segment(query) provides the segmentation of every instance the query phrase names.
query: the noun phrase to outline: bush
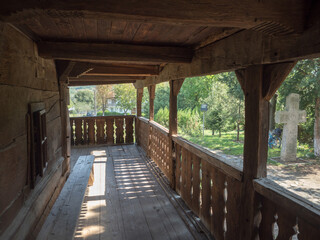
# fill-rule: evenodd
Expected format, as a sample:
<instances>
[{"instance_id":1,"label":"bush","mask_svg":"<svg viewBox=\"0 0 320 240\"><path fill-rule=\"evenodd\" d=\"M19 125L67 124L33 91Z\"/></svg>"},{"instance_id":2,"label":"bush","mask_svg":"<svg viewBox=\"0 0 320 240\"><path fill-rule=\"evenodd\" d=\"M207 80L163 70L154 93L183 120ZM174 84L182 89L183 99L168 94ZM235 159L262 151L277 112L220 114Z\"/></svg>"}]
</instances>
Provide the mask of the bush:
<instances>
[{"instance_id":1,"label":"bush","mask_svg":"<svg viewBox=\"0 0 320 240\"><path fill-rule=\"evenodd\" d=\"M193 136L197 136L201 135L202 125L201 117L196 109L190 110L192 109L187 109L183 110L179 110L178 113L178 123L179 129L184 133Z\"/></svg>"},{"instance_id":2,"label":"bush","mask_svg":"<svg viewBox=\"0 0 320 240\"><path fill-rule=\"evenodd\" d=\"M155 117L154 117L156 122L163 126L168 128L169 126L169 111L167 107L163 108L160 108L156 114L155 113Z\"/></svg>"}]
</instances>

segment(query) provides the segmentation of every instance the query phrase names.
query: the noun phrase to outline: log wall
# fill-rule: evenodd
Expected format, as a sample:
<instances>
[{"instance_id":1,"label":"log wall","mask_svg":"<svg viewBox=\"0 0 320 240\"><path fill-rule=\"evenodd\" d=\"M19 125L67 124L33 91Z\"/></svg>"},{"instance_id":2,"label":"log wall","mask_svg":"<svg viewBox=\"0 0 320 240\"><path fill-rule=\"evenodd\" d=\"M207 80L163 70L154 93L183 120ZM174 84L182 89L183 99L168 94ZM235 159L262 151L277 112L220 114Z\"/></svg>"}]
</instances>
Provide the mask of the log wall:
<instances>
[{"instance_id":1,"label":"log wall","mask_svg":"<svg viewBox=\"0 0 320 240\"><path fill-rule=\"evenodd\" d=\"M0 24L0 121L0 233L0 237L22 239L26 236L32 236L32 232L38 228L45 214L47 209L52 205L55 198L63 185L65 174L61 167L64 161L62 150L60 97L58 81L54 61L42 59L38 56L36 44L10 25ZM28 104L34 102L45 102L48 145L48 167L43 177L34 189L30 189L29 170L28 129ZM48 187L44 182L51 183Z\"/></svg>"}]
</instances>

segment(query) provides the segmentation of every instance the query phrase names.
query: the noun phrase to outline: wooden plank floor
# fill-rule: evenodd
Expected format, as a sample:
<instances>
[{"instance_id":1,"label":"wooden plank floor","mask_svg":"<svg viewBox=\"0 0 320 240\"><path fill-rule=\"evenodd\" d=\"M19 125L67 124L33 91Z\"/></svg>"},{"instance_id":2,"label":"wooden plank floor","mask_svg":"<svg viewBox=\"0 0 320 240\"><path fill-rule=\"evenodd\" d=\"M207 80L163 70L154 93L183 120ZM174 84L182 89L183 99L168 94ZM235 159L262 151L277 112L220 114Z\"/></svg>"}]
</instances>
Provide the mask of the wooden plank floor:
<instances>
[{"instance_id":1,"label":"wooden plank floor","mask_svg":"<svg viewBox=\"0 0 320 240\"><path fill-rule=\"evenodd\" d=\"M94 186L88 187L78 222L75 235L75 239L132 239L136 240L149 239L194 239L188 228L147 166L145 161L138 150L135 145L81 148L72 149L71 166L76 156L91 154L95 155L94 168Z\"/></svg>"}]
</instances>

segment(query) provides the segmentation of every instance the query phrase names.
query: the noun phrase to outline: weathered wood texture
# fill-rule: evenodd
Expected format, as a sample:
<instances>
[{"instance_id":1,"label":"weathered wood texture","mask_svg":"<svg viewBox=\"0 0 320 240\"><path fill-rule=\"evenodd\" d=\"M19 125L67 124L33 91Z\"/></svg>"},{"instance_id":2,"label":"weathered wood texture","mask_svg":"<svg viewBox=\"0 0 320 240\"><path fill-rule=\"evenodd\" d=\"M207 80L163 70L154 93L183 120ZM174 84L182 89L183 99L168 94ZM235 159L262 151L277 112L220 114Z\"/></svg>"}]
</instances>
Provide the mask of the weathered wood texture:
<instances>
[{"instance_id":1,"label":"weathered wood texture","mask_svg":"<svg viewBox=\"0 0 320 240\"><path fill-rule=\"evenodd\" d=\"M71 60L98 60L106 62L120 62L127 63L131 62L154 63L190 63L194 52L190 48L173 47L160 47L146 46L132 45L110 44L79 43L59 42L39 42L38 47L39 55L44 58L52 59Z\"/></svg>"},{"instance_id":2,"label":"weathered wood texture","mask_svg":"<svg viewBox=\"0 0 320 240\"><path fill-rule=\"evenodd\" d=\"M278 233L278 239L290 239L294 236L298 236L299 239L311 240L319 238L320 234L320 208L315 208L312 203L292 193L273 182L267 179L254 180L254 188L259 193L261 201L261 206L260 210L261 218L261 222L259 226L259 235L260 239L271 239L275 233ZM274 228L277 223L278 229Z\"/></svg>"},{"instance_id":3,"label":"weathered wood texture","mask_svg":"<svg viewBox=\"0 0 320 240\"><path fill-rule=\"evenodd\" d=\"M154 105L155 93L156 85L150 85L149 87L148 85L149 101L149 120L152 121L154 120Z\"/></svg>"},{"instance_id":4,"label":"weathered wood texture","mask_svg":"<svg viewBox=\"0 0 320 240\"><path fill-rule=\"evenodd\" d=\"M184 201L201 220L216 239L237 239L239 231L241 192L241 182L233 176L236 169L230 171L232 167L217 167L222 163L218 160L207 154L205 151L201 151L201 147L197 147L178 137L173 138L175 143L176 167L175 172L176 178L176 190L181 196Z\"/></svg>"},{"instance_id":5,"label":"weathered wood texture","mask_svg":"<svg viewBox=\"0 0 320 240\"><path fill-rule=\"evenodd\" d=\"M103 144L111 144L109 145L118 144L132 144L134 141L134 135L133 128L135 116L106 116L102 117L80 117L70 118L71 132L71 141L72 145L80 145Z\"/></svg>"},{"instance_id":6,"label":"weathered wood texture","mask_svg":"<svg viewBox=\"0 0 320 240\"><path fill-rule=\"evenodd\" d=\"M61 171L59 177L54 178L53 168L57 171L56 164L62 156L61 118L59 89L54 61L40 58L37 53L34 43L9 25L0 22L0 97L0 109L2 113L0 119L0 190L0 236L4 236L8 239L15 236L19 239L23 239L33 231L36 231L36 226L41 220L41 214L50 204L50 198L55 199L55 194L60 191L58 183L63 185L63 176ZM28 104L34 102L44 102L46 113L47 137L48 145L47 149L48 163L48 168L34 190L30 193L30 160L29 155L31 151L30 146L31 133L29 125ZM52 186L46 188L41 185L47 178L52 179ZM38 196L34 197L33 192L37 192Z\"/></svg>"},{"instance_id":7,"label":"weathered wood texture","mask_svg":"<svg viewBox=\"0 0 320 240\"><path fill-rule=\"evenodd\" d=\"M144 81L138 81L134 84L138 89L152 84L156 84L170 80L218 73L232 71L253 65L278 63L283 62L294 61L307 58L314 58L320 56L320 22L314 24L303 33L297 36L272 38L262 33L250 30L241 31L224 39L197 50L190 64L167 64L158 76L153 76L149 77Z\"/></svg>"},{"instance_id":8,"label":"weathered wood texture","mask_svg":"<svg viewBox=\"0 0 320 240\"><path fill-rule=\"evenodd\" d=\"M194 239L189 230L176 209L176 205L172 204L171 200L166 194L167 189L163 189L158 181L158 177L154 174L145 158L135 145L123 145L119 146L94 146L72 149L77 155L77 152L96 155L96 159L94 163L94 174L95 180L92 186L87 188L87 192L82 207L74 239L112 239L116 240L131 239Z\"/></svg>"},{"instance_id":9,"label":"weathered wood texture","mask_svg":"<svg viewBox=\"0 0 320 240\"><path fill-rule=\"evenodd\" d=\"M42 240L47 239L63 239L67 240L73 238L78 218L80 214L81 207L85 194L94 160L95 156L92 155L80 156L62 190L51 210L36 239Z\"/></svg>"},{"instance_id":10,"label":"weathered wood texture","mask_svg":"<svg viewBox=\"0 0 320 240\"><path fill-rule=\"evenodd\" d=\"M27 17L31 19L37 15L44 16L47 11L53 17L59 17L67 16L75 18L86 18L90 19L95 17L104 21L111 19L120 20L133 20L136 22L159 23L169 23L173 25L180 25L187 24L191 25L214 26L230 27L251 28L255 27L257 30L267 30L270 27L276 28L280 33L292 30L298 31L303 28L304 18L308 6L306 2L301 0L293 2L286 0L280 3L273 0L266 2L258 2L251 0L247 0L239 2L235 0L226 2L222 0L199 4L187 0L181 1L177 5L173 5L171 1L167 0L160 4L156 0L145 2L141 1L137 2L126 1L116 2L110 1L103 4L99 1L84 1L80 3L76 1L65 2L60 0L58 1L49 1L44 5L37 2L17 2L14 4L5 4L0 12L0 16L14 22L18 22ZM88 29L93 35L97 35L98 29L97 24L92 23ZM40 9L36 11L29 11L25 13L16 14L10 17L8 16L24 9ZM69 29L67 24L63 24L64 28L66 32ZM269 27L265 29L264 24ZM99 34L107 34L102 32Z\"/></svg>"},{"instance_id":11,"label":"weathered wood texture","mask_svg":"<svg viewBox=\"0 0 320 240\"><path fill-rule=\"evenodd\" d=\"M172 159L170 155L169 147L170 142L169 133L168 129L165 128L157 123L153 121L149 121L150 128L149 132L150 136L149 149L149 153L151 160L153 160L162 171L169 180L171 183L172 179L172 171L173 167L172 163Z\"/></svg>"},{"instance_id":12,"label":"weathered wood texture","mask_svg":"<svg viewBox=\"0 0 320 240\"><path fill-rule=\"evenodd\" d=\"M148 154L149 150L149 138L150 134L149 133L150 129L149 124L149 120L145 118L141 117L138 117L137 119L139 128L136 134L136 135L138 139L138 143L147 154Z\"/></svg>"}]
</instances>

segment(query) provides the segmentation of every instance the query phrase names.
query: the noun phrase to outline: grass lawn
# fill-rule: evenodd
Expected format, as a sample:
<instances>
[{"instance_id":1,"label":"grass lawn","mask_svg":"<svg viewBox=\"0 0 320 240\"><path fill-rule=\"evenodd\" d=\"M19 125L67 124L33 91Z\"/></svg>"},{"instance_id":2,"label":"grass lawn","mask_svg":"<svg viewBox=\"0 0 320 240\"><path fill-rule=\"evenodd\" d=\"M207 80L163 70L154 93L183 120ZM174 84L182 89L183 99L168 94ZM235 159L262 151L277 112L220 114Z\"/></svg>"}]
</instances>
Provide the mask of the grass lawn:
<instances>
[{"instance_id":1,"label":"grass lawn","mask_svg":"<svg viewBox=\"0 0 320 240\"><path fill-rule=\"evenodd\" d=\"M205 147L216 150L221 150L224 154L233 155L239 155L237 156L243 155L243 151L244 133L242 130L240 133L240 140L238 143L236 140L236 131L226 132L222 133L221 137L217 134L212 136L211 130L205 130L205 136L200 136L196 137L182 134L182 138L183 137L190 141ZM304 158L309 158L313 156L313 148L311 148L307 145L298 144L297 149L297 157ZM280 148L274 148L268 150L268 159L270 163L273 163L271 158L280 157Z\"/></svg>"}]
</instances>

